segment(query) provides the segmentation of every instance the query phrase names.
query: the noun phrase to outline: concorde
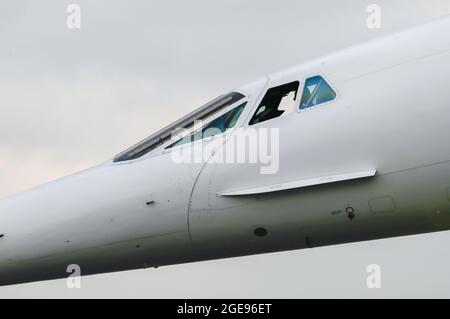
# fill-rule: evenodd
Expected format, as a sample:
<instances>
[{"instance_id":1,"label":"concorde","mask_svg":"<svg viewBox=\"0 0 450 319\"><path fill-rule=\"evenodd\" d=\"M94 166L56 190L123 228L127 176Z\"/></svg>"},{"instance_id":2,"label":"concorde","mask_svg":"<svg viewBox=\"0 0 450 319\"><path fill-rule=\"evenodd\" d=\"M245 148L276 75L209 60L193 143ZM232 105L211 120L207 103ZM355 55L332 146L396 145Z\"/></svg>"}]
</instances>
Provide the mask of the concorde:
<instances>
[{"instance_id":1,"label":"concorde","mask_svg":"<svg viewBox=\"0 0 450 319\"><path fill-rule=\"evenodd\" d=\"M442 19L321 57L276 74L265 77L217 98L102 164L4 199L0 201L0 284L5 285L67 277L68 266L78 265L84 275L306 248L447 230L450 226L450 108L450 17Z\"/></svg>"}]
</instances>

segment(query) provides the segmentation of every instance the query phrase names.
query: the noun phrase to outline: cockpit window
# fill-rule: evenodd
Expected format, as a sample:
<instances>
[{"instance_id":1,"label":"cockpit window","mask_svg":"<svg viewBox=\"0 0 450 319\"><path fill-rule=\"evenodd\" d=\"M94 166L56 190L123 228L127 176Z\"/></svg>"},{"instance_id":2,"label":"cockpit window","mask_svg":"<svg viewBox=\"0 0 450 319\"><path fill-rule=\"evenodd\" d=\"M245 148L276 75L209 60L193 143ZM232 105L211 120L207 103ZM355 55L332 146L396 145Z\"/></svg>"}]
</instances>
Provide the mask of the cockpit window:
<instances>
[{"instance_id":1,"label":"cockpit window","mask_svg":"<svg viewBox=\"0 0 450 319\"><path fill-rule=\"evenodd\" d=\"M308 78L305 82L302 98L300 104L300 109L305 109L324 103L328 102L336 98L336 93L325 80L322 76L316 76L314 77Z\"/></svg>"},{"instance_id":2,"label":"cockpit window","mask_svg":"<svg viewBox=\"0 0 450 319\"><path fill-rule=\"evenodd\" d=\"M115 157L113 161L118 162L126 161L136 159L148 153L171 139L174 131L178 129L188 129L193 127L196 121L204 121L206 120L223 109L235 103L244 98L244 95L236 92L233 92L220 96L192 112L170 125L158 131L146 139L125 151Z\"/></svg>"},{"instance_id":3,"label":"cockpit window","mask_svg":"<svg viewBox=\"0 0 450 319\"><path fill-rule=\"evenodd\" d=\"M229 129L233 128L241 114L247 103L245 102L215 119L205 126L189 135L185 136L174 143L165 148L168 149L180 145L193 142L205 138L217 135L222 133Z\"/></svg>"},{"instance_id":4,"label":"cockpit window","mask_svg":"<svg viewBox=\"0 0 450 319\"><path fill-rule=\"evenodd\" d=\"M299 86L299 81L289 83L276 87L270 88L267 92L254 114L249 123L251 125L259 123L278 117L287 112L291 110L295 109L295 99L296 99Z\"/></svg>"}]
</instances>

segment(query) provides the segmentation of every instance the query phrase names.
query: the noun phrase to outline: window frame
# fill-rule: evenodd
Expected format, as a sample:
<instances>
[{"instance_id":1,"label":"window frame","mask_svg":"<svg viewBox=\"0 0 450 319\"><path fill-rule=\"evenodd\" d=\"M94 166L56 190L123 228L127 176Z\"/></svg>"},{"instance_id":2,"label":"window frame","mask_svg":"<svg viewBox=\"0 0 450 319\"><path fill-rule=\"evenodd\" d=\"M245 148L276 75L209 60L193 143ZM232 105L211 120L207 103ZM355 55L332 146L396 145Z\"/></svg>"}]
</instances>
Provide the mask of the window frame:
<instances>
[{"instance_id":1,"label":"window frame","mask_svg":"<svg viewBox=\"0 0 450 319\"><path fill-rule=\"evenodd\" d=\"M201 110L204 106L221 97L227 95L225 94L217 97L204 105L201 106L184 116L159 130L142 140L136 143L132 146L119 153L112 158L111 162L115 165L124 165L133 163L153 157L162 155L172 151L173 150L178 148L176 147L165 149L166 145L167 146L171 143L175 142L175 139L171 138L156 146L156 147L139 157L126 160L116 160L142 143L154 136L159 132L162 131L178 122L182 122L186 118L195 113ZM236 93L242 95L240 99L236 101L232 104L226 107L221 109L211 116L203 125L205 125L209 123L226 112L239 105L245 103L247 103L239 118L234 127L237 127L239 124L243 113L248 106L248 96L241 92L236 91L232 91L229 93ZM192 132L200 127L195 124L188 128L189 132ZM186 144L190 146L190 143Z\"/></svg>"},{"instance_id":2,"label":"window frame","mask_svg":"<svg viewBox=\"0 0 450 319\"><path fill-rule=\"evenodd\" d=\"M268 82L262 90L258 99L254 104L248 114L245 121L245 127L251 127L257 125L262 125L265 123L269 123L272 121L278 120L284 117L284 114L266 121L254 124L249 124L265 96L270 89L276 87L291 83L297 81L299 82L299 86L297 94L295 101L295 106L293 112L286 114L287 117L290 114L300 113L307 112L311 111L315 109L321 108L340 99L340 93L334 85L328 76L322 73L311 73L306 76L297 78L293 78L287 79L282 82L277 80L277 84L272 83ZM335 93L336 97L332 100L304 109L300 108L306 81L310 78L316 77L317 76L322 77Z\"/></svg>"}]
</instances>

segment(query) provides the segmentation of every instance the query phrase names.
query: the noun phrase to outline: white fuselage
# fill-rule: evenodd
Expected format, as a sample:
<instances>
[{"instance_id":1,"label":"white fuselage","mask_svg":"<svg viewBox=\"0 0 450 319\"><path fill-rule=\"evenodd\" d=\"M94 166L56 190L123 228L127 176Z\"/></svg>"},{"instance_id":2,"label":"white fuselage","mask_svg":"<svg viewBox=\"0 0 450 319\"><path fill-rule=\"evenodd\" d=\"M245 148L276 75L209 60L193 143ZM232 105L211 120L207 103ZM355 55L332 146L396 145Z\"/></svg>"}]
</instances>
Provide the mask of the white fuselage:
<instances>
[{"instance_id":1,"label":"white fuselage","mask_svg":"<svg viewBox=\"0 0 450 319\"><path fill-rule=\"evenodd\" d=\"M251 117L268 89L294 81L300 81L300 89L306 78L320 74L337 92L336 100L304 110L297 109L291 113L251 126L258 129L279 129L279 166L276 172L262 175L259 163L221 163L213 158L221 154L216 148L207 162L176 163L171 153L191 146L187 144L172 149L158 148L137 159L119 162L110 161L84 171L0 200L0 285L65 277L67 265L79 264L83 275L285 250L306 248L450 229L450 147L447 140L450 136L450 22L448 18L338 52L260 80L236 90L245 96L246 105L234 128L225 134L228 139L244 133ZM336 180L336 176L348 176L357 172L377 172L364 177ZM217 135L202 143L214 143Z\"/></svg>"}]
</instances>

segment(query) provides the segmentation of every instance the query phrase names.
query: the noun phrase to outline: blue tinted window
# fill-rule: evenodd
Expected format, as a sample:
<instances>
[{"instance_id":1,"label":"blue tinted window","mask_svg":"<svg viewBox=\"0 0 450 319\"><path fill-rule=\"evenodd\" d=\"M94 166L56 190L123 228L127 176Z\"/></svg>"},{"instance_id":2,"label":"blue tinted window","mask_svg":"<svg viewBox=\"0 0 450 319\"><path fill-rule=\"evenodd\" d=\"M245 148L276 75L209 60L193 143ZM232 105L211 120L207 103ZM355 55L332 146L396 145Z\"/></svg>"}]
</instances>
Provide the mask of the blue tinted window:
<instances>
[{"instance_id":1,"label":"blue tinted window","mask_svg":"<svg viewBox=\"0 0 450 319\"><path fill-rule=\"evenodd\" d=\"M320 76L316 76L314 77L308 78L305 82L302 98L300 104L300 109L304 109L312 107L335 99L336 97L336 93L324 79Z\"/></svg>"},{"instance_id":2,"label":"blue tinted window","mask_svg":"<svg viewBox=\"0 0 450 319\"><path fill-rule=\"evenodd\" d=\"M234 127L236 123L247 103L245 102L219 117L209 123L199 130L196 131L191 134L184 137L166 147L166 149L172 148L172 147L196 141L208 137L223 133L223 132Z\"/></svg>"},{"instance_id":3,"label":"blue tinted window","mask_svg":"<svg viewBox=\"0 0 450 319\"><path fill-rule=\"evenodd\" d=\"M209 118L218 112L244 98L244 95L236 92L232 92L221 96L195 110L182 118L169 125L142 141L121 153L114 158L113 162L119 162L137 159L157 148L171 139L173 132L180 128L187 129L191 128L194 124L196 120L204 120Z\"/></svg>"}]
</instances>

